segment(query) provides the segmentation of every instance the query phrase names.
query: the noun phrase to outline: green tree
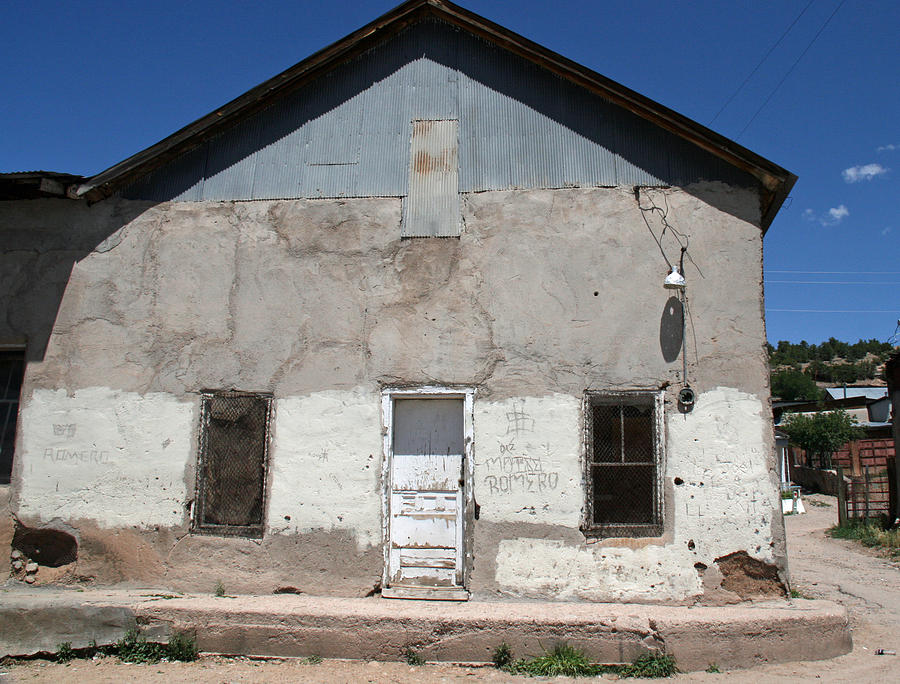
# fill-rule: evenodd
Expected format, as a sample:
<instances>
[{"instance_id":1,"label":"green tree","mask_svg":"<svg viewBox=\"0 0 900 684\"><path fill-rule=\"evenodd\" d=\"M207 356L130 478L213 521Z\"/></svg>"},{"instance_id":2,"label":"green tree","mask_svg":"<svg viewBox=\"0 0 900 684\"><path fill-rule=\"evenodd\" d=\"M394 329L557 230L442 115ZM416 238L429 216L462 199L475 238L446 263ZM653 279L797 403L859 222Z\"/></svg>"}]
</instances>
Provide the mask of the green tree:
<instances>
[{"instance_id":1,"label":"green tree","mask_svg":"<svg viewBox=\"0 0 900 684\"><path fill-rule=\"evenodd\" d=\"M808 464L812 462L812 456L818 456L818 462L830 467L831 453L845 444L862 436L862 429L858 426L856 418L843 410L823 411L810 414L785 414L778 429L785 434L790 442L806 451Z\"/></svg>"},{"instance_id":2,"label":"green tree","mask_svg":"<svg viewBox=\"0 0 900 684\"><path fill-rule=\"evenodd\" d=\"M793 370L782 370L771 375L772 395L786 401L803 400L817 401L823 397L823 391L819 389L814 381L809 375Z\"/></svg>"}]
</instances>

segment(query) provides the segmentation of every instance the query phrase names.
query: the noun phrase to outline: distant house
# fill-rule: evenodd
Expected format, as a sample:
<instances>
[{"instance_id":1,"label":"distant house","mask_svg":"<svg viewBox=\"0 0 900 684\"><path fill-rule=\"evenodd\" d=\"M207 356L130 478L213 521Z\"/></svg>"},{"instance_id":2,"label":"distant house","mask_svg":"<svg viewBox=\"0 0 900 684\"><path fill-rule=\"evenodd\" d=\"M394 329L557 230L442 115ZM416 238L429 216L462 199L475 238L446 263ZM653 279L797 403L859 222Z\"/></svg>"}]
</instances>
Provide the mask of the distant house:
<instances>
[{"instance_id":1,"label":"distant house","mask_svg":"<svg viewBox=\"0 0 900 684\"><path fill-rule=\"evenodd\" d=\"M412 0L176 133L94 177L62 179L54 174L3 174L0 208L2 315L9 425L16 425L15 456L5 460L18 543L43 564L66 565L69 581L150 585L208 591L221 579L231 592L265 592L288 586L307 593L463 599L469 596L598 601L721 600L723 569L785 578L785 546L773 449L761 282L762 237L796 179L788 171L684 117L545 48L443 0ZM684 272L686 291L663 287L674 266ZM71 538L65 559L40 540Z\"/></svg>"},{"instance_id":2,"label":"distant house","mask_svg":"<svg viewBox=\"0 0 900 684\"><path fill-rule=\"evenodd\" d=\"M819 402L777 402L773 404L776 432L776 453L781 464L782 488L790 482L836 496L838 487L837 468L841 472L849 486L847 495L851 501L851 509L855 507L868 514L887 514L890 507L889 475L895 463L895 445L892 434L893 425L891 404L887 387L841 387L825 389L829 398ZM855 417L863 432L862 438L848 443L830 454L809 454L795 446L791 446L778 428L785 413L809 413L842 410Z\"/></svg>"}]
</instances>

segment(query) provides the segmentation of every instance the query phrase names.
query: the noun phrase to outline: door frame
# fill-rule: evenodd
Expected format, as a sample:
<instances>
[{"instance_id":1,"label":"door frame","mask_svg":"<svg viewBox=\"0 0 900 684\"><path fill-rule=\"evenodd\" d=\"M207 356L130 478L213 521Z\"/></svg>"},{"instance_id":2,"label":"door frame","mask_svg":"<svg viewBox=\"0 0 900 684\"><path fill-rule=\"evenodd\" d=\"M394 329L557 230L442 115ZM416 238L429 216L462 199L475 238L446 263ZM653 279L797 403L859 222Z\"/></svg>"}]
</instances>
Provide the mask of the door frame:
<instances>
[{"instance_id":1,"label":"door frame","mask_svg":"<svg viewBox=\"0 0 900 684\"><path fill-rule=\"evenodd\" d=\"M472 559L472 521L475 508L474 489L474 399L476 391L474 387L426 386L386 387L382 389L382 424L383 446L382 475L382 517L383 553L382 595L389 586L390 538L393 442L394 399L420 398L425 399L463 399L464 452L463 457L463 497L461 547L457 554L460 559L460 586L455 590L426 589L419 597L408 592L410 598L447 598L455 600L465 599L469 596L465 591Z\"/></svg>"}]
</instances>

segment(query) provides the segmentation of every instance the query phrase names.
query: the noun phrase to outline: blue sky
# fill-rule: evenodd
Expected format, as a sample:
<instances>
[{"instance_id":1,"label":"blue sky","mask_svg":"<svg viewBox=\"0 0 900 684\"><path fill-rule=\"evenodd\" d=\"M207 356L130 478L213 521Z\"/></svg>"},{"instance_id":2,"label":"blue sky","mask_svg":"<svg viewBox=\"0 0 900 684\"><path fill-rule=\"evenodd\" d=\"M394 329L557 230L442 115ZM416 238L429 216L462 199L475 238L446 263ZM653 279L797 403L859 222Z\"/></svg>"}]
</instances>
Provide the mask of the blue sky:
<instances>
[{"instance_id":1,"label":"blue sky","mask_svg":"<svg viewBox=\"0 0 900 684\"><path fill-rule=\"evenodd\" d=\"M768 339L819 342L831 336L847 340L892 337L900 314L900 221L894 202L900 199L900 2L890 0L730 0L558 2L469 0L462 5L704 124L796 173L800 179L765 238ZM0 171L47 170L93 175L148 146L397 5L393 0L348 2L115 1L33 2L5 4L0 11L0 93ZM735 96L735 92L770 50L770 54Z\"/></svg>"}]
</instances>

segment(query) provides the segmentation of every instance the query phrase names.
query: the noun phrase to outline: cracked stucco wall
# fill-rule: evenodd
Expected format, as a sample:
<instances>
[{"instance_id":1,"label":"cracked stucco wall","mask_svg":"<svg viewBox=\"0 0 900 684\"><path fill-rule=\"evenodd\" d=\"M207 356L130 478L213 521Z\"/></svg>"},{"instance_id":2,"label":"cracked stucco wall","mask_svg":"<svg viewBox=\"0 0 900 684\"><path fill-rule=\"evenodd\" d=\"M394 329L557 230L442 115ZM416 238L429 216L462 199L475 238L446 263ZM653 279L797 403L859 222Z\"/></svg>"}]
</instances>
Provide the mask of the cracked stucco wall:
<instances>
[{"instance_id":1,"label":"cracked stucco wall","mask_svg":"<svg viewBox=\"0 0 900 684\"><path fill-rule=\"evenodd\" d=\"M643 189L643 199L669 203L669 220L690 237L688 375L699 397L694 414L679 415L673 400L681 378L681 359L665 359L659 342L670 293L660 286L668 268L639 211L632 187L488 192L462 196L463 230L459 239L400 240L400 198L156 204L112 199L93 206L57 200L0 203L0 229L10 236L0 275L14 295L1 303L0 336L29 338L29 360L10 509L29 525L65 521L82 535L78 574L101 581L157 582L181 588L210 589L218 568L228 568L234 590L268 591L286 585L324 593L368 593L381 575L380 387L395 384L457 384L475 387L475 495L480 513L474 527L469 586L477 595L683 601L705 590L696 562L711 566L715 557L739 550L784 569L784 550L772 458L761 284L762 244L755 194L710 182L682 190ZM588 542L579 531L582 503L582 399L584 390L659 388L667 384L666 535L655 540ZM200 389L233 388L274 393L275 400L265 537L261 542L189 535ZM543 477L503 481L502 456L512 451L539 460ZM50 448L84 455L59 464L45 458ZM662 242L670 260L679 256L676 244Z\"/></svg>"}]
</instances>

